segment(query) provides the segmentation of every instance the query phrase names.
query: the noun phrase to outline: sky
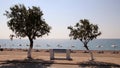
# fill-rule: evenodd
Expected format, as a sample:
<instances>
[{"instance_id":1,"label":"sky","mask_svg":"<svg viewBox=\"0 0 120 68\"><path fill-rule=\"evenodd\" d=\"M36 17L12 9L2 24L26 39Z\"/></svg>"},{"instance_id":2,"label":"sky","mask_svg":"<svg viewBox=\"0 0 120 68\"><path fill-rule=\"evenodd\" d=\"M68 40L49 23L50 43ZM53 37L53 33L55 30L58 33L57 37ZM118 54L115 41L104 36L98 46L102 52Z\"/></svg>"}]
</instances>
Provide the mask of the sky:
<instances>
[{"instance_id":1,"label":"sky","mask_svg":"<svg viewBox=\"0 0 120 68\"><path fill-rule=\"evenodd\" d=\"M27 7L36 6L40 7L43 12L43 17L48 24L52 27L52 29L48 36L46 35L42 37L45 39L67 39L71 38L69 36L70 31L66 28L69 26L73 26L82 19L88 19L91 23L96 24L99 26L100 30L102 33L103 34L99 37L97 38L103 38L107 39L112 38L116 39L120 38L120 0L0 0L0 39L9 39L9 35L14 33L8 28L7 23L8 20L6 16L2 15L5 13L5 10L10 10L8 9L16 4L23 4Z\"/></svg>"}]
</instances>

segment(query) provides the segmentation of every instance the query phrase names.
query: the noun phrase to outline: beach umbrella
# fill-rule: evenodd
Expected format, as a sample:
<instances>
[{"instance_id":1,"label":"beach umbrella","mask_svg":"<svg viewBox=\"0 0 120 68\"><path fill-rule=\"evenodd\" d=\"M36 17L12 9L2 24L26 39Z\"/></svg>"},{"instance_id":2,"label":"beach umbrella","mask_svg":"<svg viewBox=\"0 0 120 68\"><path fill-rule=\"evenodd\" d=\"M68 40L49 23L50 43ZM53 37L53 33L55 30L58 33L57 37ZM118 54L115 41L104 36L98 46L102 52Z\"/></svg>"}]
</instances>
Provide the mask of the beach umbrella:
<instances>
[{"instance_id":1,"label":"beach umbrella","mask_svg":"<svg viewBox=\"0 0 120 68\"><path fill-rule=\"evenodd\" d=\"M100 45L95 46L98 48L102 48L104 46ZM99 53L103 53L103 51L99 51Z\"/></svg>"},{"instance_id":2,"label":"beach umbrella","mask_svg":"<svg viewBox=\"0 0 120 68\"><path fill-rule=\"evenodd\" d=\"M114 49L115 52L115 48L118 46L116 45L111 45Z\"/></svg>"},{"instance_id":3,"label":"beach umbrella","mask_svg":"<svg viewBox=\"0 0 120 68\"><path fill-rule=\"evenodd\" d=\"M118 46L116 45L112 45L113 48L116 48Z\"/></svg>"},{"instance_id":4,"label":"beach umbrella","mask_svg":"<svg viewBox=\"0 0 120 68\"><path fill-rule=\"evenodd\" d=\"M74 45L71 45L67 47L71 49L74 48L76 47Z\"/></svg>"},{"instance_id":5,"label":"beach umbrella","mask_svg":"<svg viewBox=\"0 0 120 68\"><path fill-rule=\"evenodd\" d=\"M96 47L100 48L104 47L102 45L97 45Z\"/></svg>"}]
</instances>

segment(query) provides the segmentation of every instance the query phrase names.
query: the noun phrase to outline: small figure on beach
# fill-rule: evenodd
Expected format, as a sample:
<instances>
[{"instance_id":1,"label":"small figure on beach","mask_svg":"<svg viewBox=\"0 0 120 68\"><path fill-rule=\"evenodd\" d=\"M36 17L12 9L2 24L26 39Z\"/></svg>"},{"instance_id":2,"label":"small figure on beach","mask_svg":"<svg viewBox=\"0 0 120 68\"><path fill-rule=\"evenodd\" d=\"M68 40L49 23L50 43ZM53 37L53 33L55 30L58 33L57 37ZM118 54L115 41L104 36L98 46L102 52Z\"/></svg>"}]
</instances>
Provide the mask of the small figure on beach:
<instances>
[{"instance_id":1,"label":"small figure on beach","mask_svg":"<svg viewBox=\"0 0 120 68\"><path fill-rule=\"evenodd\" d=\"M22 46L20 43L19 46Z\"/></svg>"},{"instance_id":2,"label":"small figure on beach","mask_svg":"<svg viewBox=\"0 0 120 68\"><path fill-rule=\"evenodd\" d=\"M75 46L73 45L70 47L75 48Z\"/></svg>"},{"instance_id":3,"label":"small figure on beach","mask_svg":"<svg viewBox=\"0 0 120 68\"><path fill-rule=\"evenodd\" d=\"M27 43L26 46L29 46Z\"/></svg>"}]
</instances>

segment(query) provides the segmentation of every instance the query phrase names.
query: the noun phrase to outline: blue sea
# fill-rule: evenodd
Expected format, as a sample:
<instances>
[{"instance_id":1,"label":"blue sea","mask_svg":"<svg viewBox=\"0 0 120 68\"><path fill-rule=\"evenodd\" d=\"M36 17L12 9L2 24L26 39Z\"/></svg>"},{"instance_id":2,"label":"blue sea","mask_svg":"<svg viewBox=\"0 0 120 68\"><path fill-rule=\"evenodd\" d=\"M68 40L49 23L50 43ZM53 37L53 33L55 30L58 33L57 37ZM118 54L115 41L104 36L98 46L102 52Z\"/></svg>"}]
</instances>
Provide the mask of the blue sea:
<instances>
[{"instance_id":1,"label":"blue sea","mask_svg":"<svg viewBox=\"0 0 120 68\"><path fill-rule=\"evenodd\" d=\"M76 40L62 39L36 39L38 40L34 40L34 44L33 49L65 49L80 50L85 50L85 48L84 48L82 43L80 42L82 41ZM89 49L94 50L120 50L120 39L96 39L94 40L93 40L88 43ZM11 41L10 39L0 39L0 44L1 48L5 48L20 49L28 49L29 47L29 40L27 39L15 39ZM116 47L112 47L112 45L117 45ZM100 46L102 47L99 47Z\"/></svg>"}]
</instances>

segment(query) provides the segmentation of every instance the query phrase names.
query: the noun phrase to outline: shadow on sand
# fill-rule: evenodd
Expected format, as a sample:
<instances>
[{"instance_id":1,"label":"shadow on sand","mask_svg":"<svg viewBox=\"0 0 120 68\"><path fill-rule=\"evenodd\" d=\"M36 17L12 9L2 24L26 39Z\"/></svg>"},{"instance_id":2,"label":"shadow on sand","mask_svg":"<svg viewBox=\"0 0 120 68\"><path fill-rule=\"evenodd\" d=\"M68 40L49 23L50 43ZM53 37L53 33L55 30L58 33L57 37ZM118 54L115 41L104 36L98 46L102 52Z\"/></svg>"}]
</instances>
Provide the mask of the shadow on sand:
<instances>
[{"instance_id":1,"label":"shadow on sand","mask_svg":"<svg viewBox=\"0 0 120 68\"><path fill-rule=\"evenodd\" d=\"M78 63L79 65L79 67L86 68L120 68L120 65L112 63L103 62L95 61L87 61Z\"/></svg>"},{"instance_id":2,"label":"shadow on sand","mask_svg":"<svg viewBox=\"0 0 120 68\"><path fill-rule=\"evenodd\" d=\"M23 60L18 60L4 61L0 61L0 68L46 68L51 67L52 64L58 64L69 65L73 65L70 63L71 64L67 63L68 64L64 63L56 63L53 61L47 61L40 59L27 59ZM80 68L120 68L120 65L112 63L103 62L95 61L87 61L83 62L77 63L77 66L78 64ZM76 65L76 64L72 64L75 65Z\"/></svg>"},{"instance_id":3,"label":"shadow on sand","mask_svg":"<svg viewBox=\"0 0 120 68\"><path fill-rule=\"evenodd\" d=\"M27 59L23 60L17 60L5 61L1 61L0 66L0 68L46 68L50 66L53 62L54 61L45 61L41 59Z\"/></svg>"}]
</instances>

